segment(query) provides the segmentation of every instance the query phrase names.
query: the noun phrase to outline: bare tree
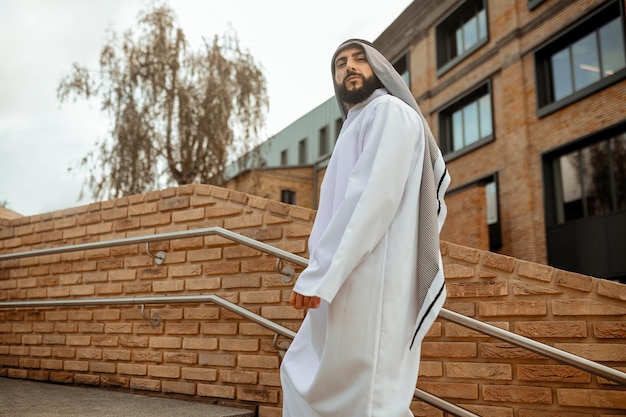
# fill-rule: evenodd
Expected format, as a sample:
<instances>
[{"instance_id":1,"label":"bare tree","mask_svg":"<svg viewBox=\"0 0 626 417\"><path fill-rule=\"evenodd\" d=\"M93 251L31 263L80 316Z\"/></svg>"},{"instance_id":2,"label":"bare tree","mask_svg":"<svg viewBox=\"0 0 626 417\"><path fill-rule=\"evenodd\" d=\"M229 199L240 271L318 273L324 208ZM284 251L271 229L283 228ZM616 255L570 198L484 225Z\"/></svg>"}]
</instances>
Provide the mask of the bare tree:
<instances>
[{"instance_id":1,"label":"bare tree","mask_svg":"<svg viewBox=\"0 0 626 417\"><path fill-rule=\"evenodd\" d=\"M265 76L249 52L242 50L234 30L205 41L198 52L191 51L182 29L177 26L175 12L165 4L153 3L148 11L139 14L136 34L131 28L120 37L111 31L101 52L99 73L74 64L72 72L59 83L57 94L60 103L71 98L100 98L102 110L112 119L111 137L96 142L96 150L86 155L77 165L89 171L85 183L94 198L113 198L146 192L168 184L218 183L229 157L236 151L244 152L250 149L264 123L268 102Z\"/></svg>"}]
</instances>

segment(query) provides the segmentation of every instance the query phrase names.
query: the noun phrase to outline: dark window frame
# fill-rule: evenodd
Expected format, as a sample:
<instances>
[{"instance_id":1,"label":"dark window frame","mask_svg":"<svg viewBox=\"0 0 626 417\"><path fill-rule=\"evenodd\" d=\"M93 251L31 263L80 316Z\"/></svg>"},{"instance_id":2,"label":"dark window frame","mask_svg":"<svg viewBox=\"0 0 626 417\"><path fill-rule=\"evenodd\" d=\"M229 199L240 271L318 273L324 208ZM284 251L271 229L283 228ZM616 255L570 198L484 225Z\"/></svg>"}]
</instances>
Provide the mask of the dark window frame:
<instances>
[{"instance_id":1,"label":"dark window frame","mask_svg":"<svg viewBox=\"0 0 626 417\"><path fill-rule=\"evenodd\" d=\"M399 73L410 90L410 77L409 56L408 52L407 52L394 61L393 66L395 70Z\"/></svg>"},{"instance_id":2,"label":"dark window frame","mask_svg":"<svg viewBox=\"0 0 626 417\"><path fill-rule=\"evenodd\" d=\"M342 117L335 119L335 144L337 140L341 131L344 121Z\"/></svg>"},{"instance_id":3,"label":"dark window frame","mask_svg":"<svg viewBox=\"0 0 626 417\"><path fill-rule=\"evenodd\" d=\"M500 197L500 185L498 172L496 172L491 177L487 177L482 181L486 191L489 184L493 183L495 187L495 205L496 203L495 212L496 220L490 224L487 218L487 224L489 235L489 241L490 251L496 251L502 248L503 244L502 231L502 227ZM486 207L486 211L488 214L488 207Z\"/></svg>"},{"instance_id":4,"label":"dark window frame","mask_svg":"<svg viewBox=\"0 0 626 417\"><path fill-rule=\"evenodd\" d=\"M298 163L299 165L303 165L307 164L308 157L307 146L307 138L304 138L299 141L298 146Z\"/></svg>"},{"instance_id":5,"label":"dark window frame","mask_svg":"<svg viewBox=\"0 0 626 417\"><path fill-rule=\"evenodd\" d=\"M322 157L330 153L329 136L329 128L327 124L321 128L320 127L318 137L319 142L318 157Z\"/></svg>"},{"instance_id":6,"label":"dark window frame","mask_svg":"<svg viewBox=\"0 0 626 417\"><path fill-rule=\"evenodd\" d=\"M557 170L557 160L568 154L575 152L581 152L596 145L611 141L616 137L626 134L626 120L578 139L541 154L547 258L550 266L600 278L615 280L626 284L626 261L620 254L626 252L626 237L620 232L626 225L626 209L617 204L611 212L585 214L581 217L566 219L565 202L561 189L560 179L561 171ZM618 185L614 190L621 190ZM584 193L581 200L585 198Z\"/></svg>"},{"instance_id":7,"label":"dark window frame","mask_svg":"<svg viewBox=\"0 0 626 417\"><path fill-rule=\"evenodd\" d=\"M284 203L294 205L296 204L296 192L292 190L288 189L281 189L281 202Z\"/></svg>"},{"instance_id":8,"label":"dark window frame","mask_svg":"<svg viewBox=\"0 0 626 417\"><path fill-rule=\"evenodd\" d=\"M464 2L458 7L447 15L436 24L435 28L437 68L436 73L437 77L440 77L483 46L489 42L489 20L487 4L487 0L469 0ZM478 15L481 10L485 10L485 28L486 34L484 38L479 40L468 49L457 55L453 55L452 50L452 46L456 39L456 30L469 20Z\"/></svg>"},{"instance_id":9,"label":"dark window frame","mask_svg":"<svg viewBox=\"0 0 626 417\"><path fill-rule=\"evenodd\" d=\"M579 152L592 146L606 142L618 135L626 133L626 122L622 122L604 129L582 138L571 142L566 145L550 151L542 155L543 166L544 190L544 207L546 226L547 228L558 226L567 223L582 221L595 216L586 215L578 219L560 221L558 217L558 205L561 203L558 198L556 174L555 169L555 161L561 157L577 151ZM609 215L622 210L618 208L614 208ZM613 187L612 192L617 192Z\"/></svg>"},{"instance_id":10,"label":"dark window frame","mask_svg":"<svg viewBox=\"0 0 626 417\"><path fill-rule=\"evenodd\" d=\"M555 101L552 96L551 66L550 59L558 52L589 34L599 30L605 24L614 19L614 12L618 11L622 28L622 33L626 34L624 19L624 8L622 2L616 0L604 4L581 19L574 25L559 33L536 49L534 53L535 69L537 118L541 118L581 100L625 79L626 75L626 67L618 71L612 76L603 78L573 93Z\"/></svg>"},{"instance_id":11,"label":"dark window frame","mask_svg":"<svg viewBox=\"0 0 626 417\"><path fill-rule=\"evenodd\" d=\"M487 80L464 94L442 109L438 112L439 128L439 135L440 147L444 157L444 160L448 162L457 158L494 141L496 137L495 127L496 129L493 101L493 92L491 80ZM491 134L457 150L453 150L452 118L452 114L456 111L477 100L484 95L489 95L489 99L491 110Z\"/></svg>"},{"instance_id":12,"label":"dark window frame","mask_svg":"<svg viewBox=\"0 0 626 417\"><path fill-rule=\"evenodd\" d=\"M547 0L528 0L527 3L529 12L533 10L546 1Z\"/></svg>"}]
</instances>

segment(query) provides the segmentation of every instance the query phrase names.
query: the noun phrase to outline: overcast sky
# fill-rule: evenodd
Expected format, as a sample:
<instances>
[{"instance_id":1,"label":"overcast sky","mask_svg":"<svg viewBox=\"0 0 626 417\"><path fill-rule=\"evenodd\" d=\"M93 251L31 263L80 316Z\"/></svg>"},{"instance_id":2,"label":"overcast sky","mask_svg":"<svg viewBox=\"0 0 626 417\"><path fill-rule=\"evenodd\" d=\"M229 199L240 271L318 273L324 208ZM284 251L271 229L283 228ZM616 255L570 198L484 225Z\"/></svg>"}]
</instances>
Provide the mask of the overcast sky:
<instances>
[{"instance_id":1,"label":"overcast sky","mask_svg":"<svg viewBox=\"0 0 626 417\"><path fill-rule=\"evenodd\" d=\"M96 140L107 135L109 121L99 111L99 100L58 103L56 92L60 80L70 73L73 62L97 70L99 55L109 28L120 34L136 24L138 12L147 8L147 0L0 0L0 203L6 200L8 208L24 215L33 215L77 206L92 202L88 191L86 199L78 200L83 178L67 172L86 154L94 149ZM173 8L193 50L197 50L202 39L224 34L230 25L237 34L242 48L247 49L262 68L267 79L270 105L264 136L271 137L333 95L329 60L336 47L351 36L374 40L402 13L412 0L388 0L384 2L320 0L170 0L169 4Z\"/></svg>"}]
</instances>

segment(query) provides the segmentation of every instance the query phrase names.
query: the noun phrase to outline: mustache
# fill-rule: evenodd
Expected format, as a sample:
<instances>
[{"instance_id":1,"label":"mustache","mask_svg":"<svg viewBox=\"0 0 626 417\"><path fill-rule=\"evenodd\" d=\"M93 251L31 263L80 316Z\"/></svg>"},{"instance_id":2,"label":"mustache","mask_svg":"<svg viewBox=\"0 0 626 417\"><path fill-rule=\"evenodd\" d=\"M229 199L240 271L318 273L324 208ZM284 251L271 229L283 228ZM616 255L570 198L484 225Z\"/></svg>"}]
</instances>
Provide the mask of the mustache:
<instances>
[{"instance_id":1,"label":"mustache","mask_svg":"<svg viewBox=\"0 0 626 417\"><path fill-rule=\"evenodd\" d=\"M356 72L352 71L348 71L346 74L346 75L343 80L343 83L345 83L349 77L353 76L357 76L361 78L363 81L363 76L360 74Z\"/></svg>"}]
</instances>

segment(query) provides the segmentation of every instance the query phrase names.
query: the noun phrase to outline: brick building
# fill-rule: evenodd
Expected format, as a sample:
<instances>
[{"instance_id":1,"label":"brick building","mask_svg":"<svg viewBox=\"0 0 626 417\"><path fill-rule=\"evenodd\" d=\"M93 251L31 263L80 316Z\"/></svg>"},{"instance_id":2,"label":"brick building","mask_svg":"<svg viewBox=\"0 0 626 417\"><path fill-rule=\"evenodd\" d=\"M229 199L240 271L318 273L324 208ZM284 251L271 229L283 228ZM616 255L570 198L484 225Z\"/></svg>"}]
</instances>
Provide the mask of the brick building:
<instances>
[{"instance_id":1,"label":"brick building","mask_svg":"<svg viewBox=\"0 0 626 417\"><path fill-rule=\"evenodd\" d=\"M453 178L447 197L449 212L442 239L594 276L626 281L626 191L626 59L623 0L422 0L414 2L373 42L403 74L438 139ZM333 97L263 144L263 165L239 171L249 177L245 182L230 180L226 186L257 195L251 178L271 168L274 175L263 177L264 188L273 190L258 195L316 208L318 188L328 154L317 150L330 150L340 127L339 113ZM295 184L283 183L276 169L306 165L309 177Z\"/></svg>"}]
</instances>

